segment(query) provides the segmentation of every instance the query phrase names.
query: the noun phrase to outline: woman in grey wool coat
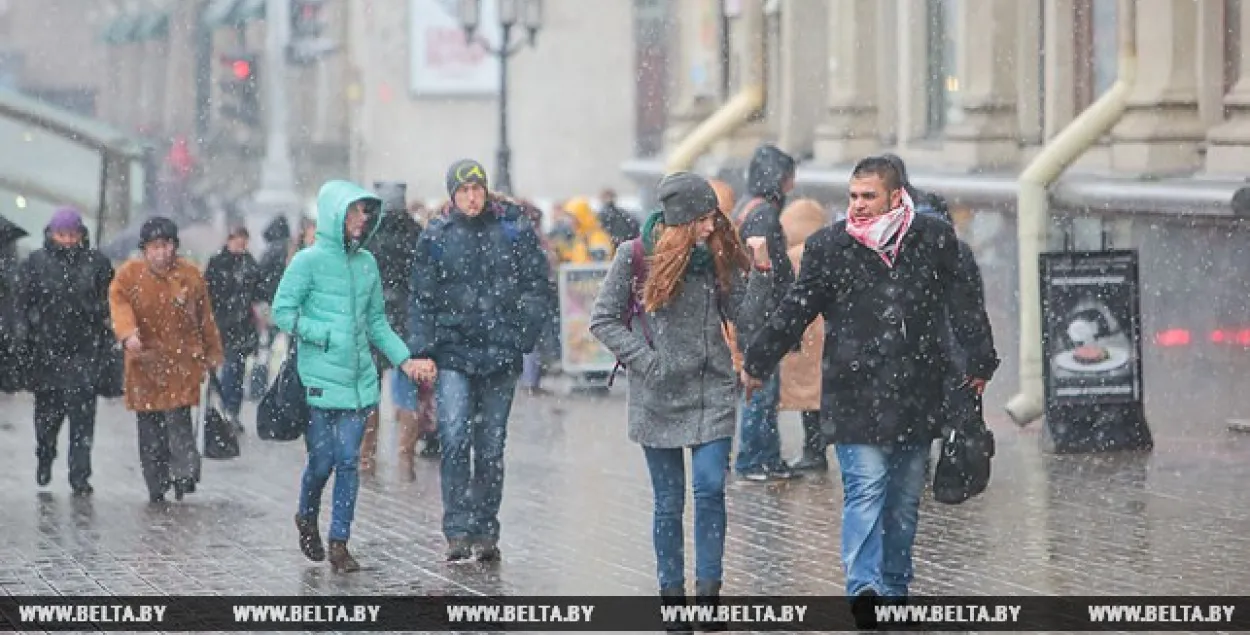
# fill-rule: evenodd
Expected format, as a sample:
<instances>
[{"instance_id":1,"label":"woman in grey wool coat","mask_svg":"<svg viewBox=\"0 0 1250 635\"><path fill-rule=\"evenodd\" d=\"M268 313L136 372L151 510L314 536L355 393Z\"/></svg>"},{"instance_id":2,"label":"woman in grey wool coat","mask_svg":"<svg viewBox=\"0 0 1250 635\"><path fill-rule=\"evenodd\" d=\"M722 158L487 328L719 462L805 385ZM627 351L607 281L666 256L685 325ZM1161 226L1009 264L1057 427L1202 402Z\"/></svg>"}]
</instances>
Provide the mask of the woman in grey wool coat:
<instances>
[{"instance_id":1,"label":"woman in grey wool coat","mask_svg":"<svg viewBox=\"0 0 1250 635\"><path fill-rule=\"evenodd\" d=\"M747 276L752 262L729 220L718 209L716 193L705 178L683 171L666 176L657 187L661 208L645 222L640 239L646 263L635 263L636 244L627 241L618 250L594 306L590 330L628 369L628 438L642 445L655 495L653 535L661 594L671 603L685 602L682 514L685 497L685 448L690 448L695 509L696 595L704 602L719 596L726 520L724 491L736 418L738 379L723 327L732 321L740 333L750 333L764 307L755 288L767 286L761 276ZM635 307L641 314L628 318Z\"/></svg>"}]
</instances>

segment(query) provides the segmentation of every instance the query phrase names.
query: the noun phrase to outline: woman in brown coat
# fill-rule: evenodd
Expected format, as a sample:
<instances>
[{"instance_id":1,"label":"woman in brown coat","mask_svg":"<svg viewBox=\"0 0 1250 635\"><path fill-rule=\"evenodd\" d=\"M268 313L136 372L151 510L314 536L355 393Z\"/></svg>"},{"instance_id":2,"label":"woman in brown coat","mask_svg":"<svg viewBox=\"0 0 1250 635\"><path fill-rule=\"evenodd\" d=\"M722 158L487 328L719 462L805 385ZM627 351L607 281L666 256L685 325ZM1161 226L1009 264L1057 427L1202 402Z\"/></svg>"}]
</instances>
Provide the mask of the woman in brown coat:
<instances>
[{"instance_id":1,"label":"woman in brown coat","mask_svg":"<svg viewBox=\"0 0 1250 635\"><path fill-rule=\"evenodd\" d=\"M824 319L818 316L807 328L803 336L801 349L786 356L780 365L781 387L779 410L801 412L804 437L802 456L790 467L795 470L827 471L826 443L823 438L820 421L821 381L821 363L824 340ZM807 238L830 222L830 215L816 200L800 199L792 202L784 209L780 219L787 242L788 254L797 276Z\"/></svg>"},{"instance_id":2,"label":"woman in brown coat","mask_svg":"<svg viewBox=\"0 0 1250 635\"><path fill-rule=\"evenodd\" d=\"M109 298L115 336L125 346L125 405L137 414L140 462L152 503L163 502L165 493L172 485L177 500L194 491L198 457L190 410L200 403L201 385L207 372L223 364L222 346L203 277L196 265L175 255L178 243L177 226L170 219L155 217L146 221L140 231L141 256L122 265L110 286Z\"/></svg>"}]
</instances>

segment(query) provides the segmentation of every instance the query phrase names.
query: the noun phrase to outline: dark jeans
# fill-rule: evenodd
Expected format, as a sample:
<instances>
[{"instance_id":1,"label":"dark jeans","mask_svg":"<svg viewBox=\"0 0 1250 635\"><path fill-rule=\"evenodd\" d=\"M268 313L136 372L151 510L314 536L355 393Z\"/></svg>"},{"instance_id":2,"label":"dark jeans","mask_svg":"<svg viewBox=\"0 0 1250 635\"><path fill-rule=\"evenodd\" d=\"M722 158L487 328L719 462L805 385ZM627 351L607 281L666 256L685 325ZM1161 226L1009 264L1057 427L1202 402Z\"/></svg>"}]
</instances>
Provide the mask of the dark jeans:
<instances>
[{"instance_id":1,"label":"dark jeans","mask_svg":"<svg viewBox=\"0 0 1250 635\"><path fill-rule=\"evenodd\" d=\"M366 419L373 410L337 410L313 408L311 420L306 432L307 463L302 477L298 512L302 517L315 520L319 514L322 494L332 472L335 478L332 500L332 509L329 540L346 542L349 538L359 486L359 456Z\"/></svg>"},{"instance_id":2,"label":"dark jeans","mask_svg":"<svg viewBox=\"0 0 1250 635\"><path fill-rule=\"evenodd\" d=\"M781 448L778 427L778 406L780 399L780 372L774 371L764 382L763 386L753 392L749 400L744 397L740 405L739 445L735 465L736 472L740 475L760 470L773 470L785 466L780 455Z\"/></svg>"},{"instance_id":3,"label":"dark jeans","mask_svg":"<svg viewBox=\"0 0 1250 635\"><path fill-rule=\"evenodd\" d=\"M720 582L723 576L722 564L726 531L725 485L729 468L729 456L733 439L727 438L691 447L691 465L694 506L695 569L697 582ZM653 541L656 554L659 585L661 589L684 588L684 545L683 514L686 492L685 450L681 448L652 448L643 446L651 478L654 495Z\"/></svg>"},{"instance_id":4,"label":"dark jeans","mask_svg":"<svg viewBox=\"0 0 1250 635\"><path fill-rule=\"evenodd\" d=\"M440 472L444 514L443 530L447 539L468 539L488 543L497 541L500 529L498 515L502 499L504 474L504 454L508 420L517 384L517 375L510 373L481 377L448 370L439 370L435 392L439 439L442 451Z\"/></svg>"},{"instance_id":5,"label":"dark jeans","mask_svg":"<svg viewBox=\"0 0 1250 635\"><path fill-rule=\"evenodd\" d=\"M237 350L226 349L224 356L225 360L220 371L219 380L221 387L221 401L226 414L237 420L240 412L244 396L244 383L246 372L247 353Z\"/></svg>"},{"instance_id":6,"label":"dark jeans","mask_svg":"<svg viewBox=\"0 0 1250 635\"><path fill-rule=\"evenodd\" d=\"M192 426L190 406L166 411L137 412L139 454L144 478L150 495L162 494L167 491L174 479L192 480L197 477L199 455Z\"/></svg>"},{"instance_id":7,"label":"dark jeans","mask_svg":"<svg viewBox=\"0 0 1250 635\"><path fill-rule=\"evenodd\" d=\"M69 418L69 480L72 487L86 486L92 473L91 464L91 450L93 442L96 412L96 397L92 389L77 390L45 390L36 392L34 416L37 443L36 456L40 462L51 462L56 458L58 437L64 420Z\"/></svg>"}]
</instances>

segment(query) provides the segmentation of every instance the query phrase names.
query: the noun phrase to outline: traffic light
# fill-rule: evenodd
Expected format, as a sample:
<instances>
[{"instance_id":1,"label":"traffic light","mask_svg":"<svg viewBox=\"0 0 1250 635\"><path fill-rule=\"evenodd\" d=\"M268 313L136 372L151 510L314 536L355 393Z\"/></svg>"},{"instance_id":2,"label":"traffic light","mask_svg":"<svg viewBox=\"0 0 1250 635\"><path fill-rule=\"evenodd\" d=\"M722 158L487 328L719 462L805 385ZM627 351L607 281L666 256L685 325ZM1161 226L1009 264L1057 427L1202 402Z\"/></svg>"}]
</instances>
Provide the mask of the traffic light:
<instances>
[{"instance_id":1,"label":"traffic light","mask_svg":"<svg viewBox=\"0 0 1250 635\"><path fill-rule=\"evenodd\" d=\"M236 53L223 55L220 60L225 69L224 77L219 82L225 101L220 108L220 113L227 118L233 119L252 127L257 127L261 124L260 101L260 90L256 55L251 53Z\"/></svg>"},{"instance_id":2,"label":"traffic light","mask_svg":"<svg viewBox=\"0 0 1250 635\"><path fill-rule=\"evenodd\" d=\"M323 11L325 0L291 0L290 27L290 39L287 52L289 61L294 64L309 64L338 49L336 42L323 36L326 26Z\"/></svg>"}]
</instances>

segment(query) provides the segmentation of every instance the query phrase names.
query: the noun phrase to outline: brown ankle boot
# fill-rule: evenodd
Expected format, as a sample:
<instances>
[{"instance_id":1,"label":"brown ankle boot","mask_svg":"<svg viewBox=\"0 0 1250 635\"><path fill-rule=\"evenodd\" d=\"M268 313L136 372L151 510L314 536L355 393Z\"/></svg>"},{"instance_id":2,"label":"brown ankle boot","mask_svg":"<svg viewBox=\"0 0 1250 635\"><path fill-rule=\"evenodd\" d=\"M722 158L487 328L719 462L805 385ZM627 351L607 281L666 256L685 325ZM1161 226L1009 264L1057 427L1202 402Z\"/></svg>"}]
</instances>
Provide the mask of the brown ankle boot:
<instances>
[{"instance_id":1,"label":"brown ankle boot","mask_svg":"<svg viewBox=\"0 0 1250 635\"><path fill-rule=\"evenodd\" d=\"M349 552L345 541L336 541L332 540L329 544L329 559L332 569L336 573L342 572L345 573L355 572L360 569L360 565L352 556Z\"/></svg>"},{"instance_id":2,"label":"brown ankle boot","mask_svg":"<svg viewBox=\"0 0 1250 635\"><path fill-rule=\"evenodd\" d=\"M360 451L359 470L364 473L373 473L375 469L375 462L378 442L379 424L378 410L374 410L366 420Z\"/></svg>"},{"instance_id":3,"label":"brown ankle boot","mask_svg":"<svg viewBox=\"0 0 1250 635\"><path fill-rule=\"evenodd\" d=\"M299 546L304 555L311 561L320 562L326 558L325 549L317 527L317 518L305 518L296 514L295 519L296 526L299 533Z\"/></svg>"}]
</instances>

